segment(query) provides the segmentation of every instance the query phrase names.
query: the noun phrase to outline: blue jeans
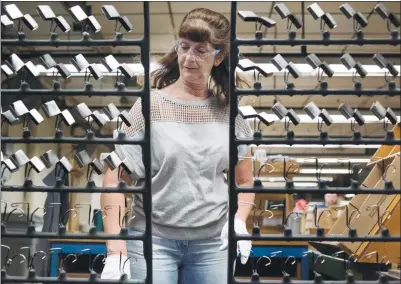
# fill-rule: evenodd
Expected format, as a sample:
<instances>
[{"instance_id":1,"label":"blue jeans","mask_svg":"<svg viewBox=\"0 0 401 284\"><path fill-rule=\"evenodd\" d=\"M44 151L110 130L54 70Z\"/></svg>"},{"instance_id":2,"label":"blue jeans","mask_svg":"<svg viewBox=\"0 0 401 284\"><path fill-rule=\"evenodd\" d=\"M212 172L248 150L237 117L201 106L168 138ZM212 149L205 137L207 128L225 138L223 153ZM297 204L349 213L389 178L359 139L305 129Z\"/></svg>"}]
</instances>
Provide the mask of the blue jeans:
<instances>
[{"instance_id":1,"label":"blue jeans","mask_svg":"<svg viewBox=\"0 0 401 284\"><path fill-rule=\"evenodd\" d=\"M153 236L153 246L153 284L177 284L179 277L178 269L181 265L181 280L179 284L206 284L227 283L227 272L228 250L220 251L221 242L220 237L196 241L184 241L168 239ZM128 240L127 243L128 256L131 257L131 280L144 280L146 277L146 264L143 252L143 242L136 240ZM129 234L136 234L132 230Z\"/></svg>"}]
</instances>

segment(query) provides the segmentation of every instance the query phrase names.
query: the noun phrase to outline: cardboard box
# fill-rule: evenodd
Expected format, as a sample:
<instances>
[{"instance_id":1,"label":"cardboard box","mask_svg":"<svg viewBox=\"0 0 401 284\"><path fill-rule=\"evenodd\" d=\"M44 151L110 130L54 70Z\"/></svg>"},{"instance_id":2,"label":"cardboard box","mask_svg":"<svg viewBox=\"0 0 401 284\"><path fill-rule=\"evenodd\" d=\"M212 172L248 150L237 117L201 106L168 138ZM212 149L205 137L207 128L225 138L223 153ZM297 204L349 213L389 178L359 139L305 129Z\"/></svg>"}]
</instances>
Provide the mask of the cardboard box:
<instances>
[{"instance_id":1,"label":"cardboard box","mask_svg":"<svg viewBox=\"0 0 401 284\"><path fill-rule=\"evenodd\" d=\"M355 209L355 207L359 209L358 214L354 213L350 221L351 228L356 229L359 236L374 235L380 234L380 229L378 225L376 208L372 208L373 205L379 205L380 215L383 216L383 225L389 229L391 235L400 235L400 195L389 195L385 194L381 195L359 194L354 197L350 202L353 206L348 205L350 215ZM366 254L375 250L379 252L380 259L386 255L386 261L389 260L394 263L398 263L400 255L400 243L354 242L320 242L322 243L311 242L312 245L324 254L330 254L343 249L348 255L355 254L360 261L374 262L375 258L365 258ZM369 188L384 188L382 164L379 163L375 165L363 184ZM388 170L386 179L392 181L395 188L400 189L400 157L396 156L385 161L384 168L390 164L394 165L396 170ZM343 213L334 224L327 235L348 235L348 230L345 213ZM392 217L387 219L388 214Z\"/></svg>"}]
</instances>

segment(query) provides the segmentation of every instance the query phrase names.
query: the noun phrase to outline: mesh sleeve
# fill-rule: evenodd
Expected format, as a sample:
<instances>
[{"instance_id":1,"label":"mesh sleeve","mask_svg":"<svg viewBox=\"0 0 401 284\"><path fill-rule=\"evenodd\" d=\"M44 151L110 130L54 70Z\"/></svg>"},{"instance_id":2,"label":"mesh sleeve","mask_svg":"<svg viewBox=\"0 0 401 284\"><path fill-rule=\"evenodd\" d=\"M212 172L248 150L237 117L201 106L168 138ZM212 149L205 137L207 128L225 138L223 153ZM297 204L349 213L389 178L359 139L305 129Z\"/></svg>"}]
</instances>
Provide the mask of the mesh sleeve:
<instances>
[{"instance_id":1,"label":"mesh sleeve","mask_svg":"<svg viewBox=\"0 0 401 284\"><path fill-rule=\"evenodd\" d=\"M144 171L145 173L142 157L142 147L139 145L132 145L126 144L122 145L116 144L115 147L115 151L121 160L128 159L134 167L134 171L131 177L134 181L143 178L144 178ZM138 99L128 113L132 116L133 124L129 127L123 124L121 131L125 133L127 138L134 141L142 140L144 137L144 120L142 112L142 107L140 97ZM117 130L114 130L113 136L115 139L118 134Z\"/></svg>"},{"instance_id":2,"label":"mesh sleeve","mask_svg":"<svg viewBox=\"0 0 401 284\"><path fill-rule=\"evenodd\" d=\"M249 139L253 138L253 131L249 124L241 115L237 115L235 123L235 133L237 138L242 139ZM250 145L239 145L238 148L238 159L240 160L244 158L250 149Z\"/></svg>"}]
</instances>

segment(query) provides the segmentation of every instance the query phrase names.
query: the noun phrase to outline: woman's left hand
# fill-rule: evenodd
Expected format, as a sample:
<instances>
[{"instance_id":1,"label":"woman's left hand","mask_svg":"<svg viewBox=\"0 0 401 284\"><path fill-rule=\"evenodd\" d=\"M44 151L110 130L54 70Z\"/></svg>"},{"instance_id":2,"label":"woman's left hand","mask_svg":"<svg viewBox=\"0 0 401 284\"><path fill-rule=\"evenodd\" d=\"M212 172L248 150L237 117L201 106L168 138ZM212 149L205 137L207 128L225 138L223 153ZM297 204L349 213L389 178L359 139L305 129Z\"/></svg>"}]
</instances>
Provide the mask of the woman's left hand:
<instances>
[{"instance_id":1,"label":"woman's left hand","mask_svg":"<svg viewBox=\"0 0 401 284\"><path fill-rule=\"evenodd\" d=\"M252 242L247 240L242 240L237 242L237 252L239 252L241 256L241 263L245 265L248 260L252 246ZM246 225L244 221L238 218L234 218L234 228L236 233L239 234L244 234L248 235L249 234L247 230ZM223 244L221 245L220 250L222 251L227 249L228 247L228 221L227 221L222 230L220 238L221 238Z\"/></svg>"}]
</instances>

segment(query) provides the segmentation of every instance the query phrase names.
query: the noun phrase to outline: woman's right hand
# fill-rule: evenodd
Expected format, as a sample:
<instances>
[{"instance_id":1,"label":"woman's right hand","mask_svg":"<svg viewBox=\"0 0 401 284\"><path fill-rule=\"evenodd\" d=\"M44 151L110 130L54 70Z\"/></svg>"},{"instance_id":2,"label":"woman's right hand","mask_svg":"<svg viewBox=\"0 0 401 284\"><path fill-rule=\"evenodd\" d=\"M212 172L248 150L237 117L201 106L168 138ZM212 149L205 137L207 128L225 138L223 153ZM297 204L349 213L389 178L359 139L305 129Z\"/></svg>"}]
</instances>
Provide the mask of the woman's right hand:
<instances>
[{"instance_id":1,"label":"woman's right hand","mask_svg":"<svg viewBox=\"0 0 401 284\"><path fill-rule=\"evenodd\" d=\"M101 279L120 279L122 272L126 274L127 274L127 279L130 279L130 262L128 261L125 266L124 264L127 260L127 256L122 255L121 258L121 262L120 259L120 255L111 255L106 258L104 268L101 274Z\"/></svg>"}]
</instances>

